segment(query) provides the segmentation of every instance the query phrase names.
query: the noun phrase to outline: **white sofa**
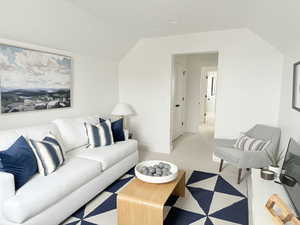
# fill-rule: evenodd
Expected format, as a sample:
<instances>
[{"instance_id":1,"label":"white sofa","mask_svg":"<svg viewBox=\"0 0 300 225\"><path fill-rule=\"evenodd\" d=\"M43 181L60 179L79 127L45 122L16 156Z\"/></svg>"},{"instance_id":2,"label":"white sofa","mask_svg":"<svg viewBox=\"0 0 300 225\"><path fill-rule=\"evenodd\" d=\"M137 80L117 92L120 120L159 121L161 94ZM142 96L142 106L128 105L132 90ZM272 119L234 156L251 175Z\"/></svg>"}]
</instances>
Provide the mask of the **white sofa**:
<instances>
[{"instance_id":1,"label":"white sofa","mask_svg":"<svg viewBox=\"0 0 300 225\"><path fill-rule=\"evenodd\" d=\"M45 125L4 131L0 131L0 151L6 149L21 135L37 140L41 140L49 131L59 138L63 145L66 155L67 160L59 169L49 176L44 176L37 174L26 184L16 191L14 187L14 178L12 174L0 172L0 225L58 225L78 209L97 195L136 164L138 160L137 141L133 140L128 140L109 146L93 149L87 148L88 140L85 130L84 121L96 122L98 117L81 118L61 119Z\"/></svg>"}]
</instances>

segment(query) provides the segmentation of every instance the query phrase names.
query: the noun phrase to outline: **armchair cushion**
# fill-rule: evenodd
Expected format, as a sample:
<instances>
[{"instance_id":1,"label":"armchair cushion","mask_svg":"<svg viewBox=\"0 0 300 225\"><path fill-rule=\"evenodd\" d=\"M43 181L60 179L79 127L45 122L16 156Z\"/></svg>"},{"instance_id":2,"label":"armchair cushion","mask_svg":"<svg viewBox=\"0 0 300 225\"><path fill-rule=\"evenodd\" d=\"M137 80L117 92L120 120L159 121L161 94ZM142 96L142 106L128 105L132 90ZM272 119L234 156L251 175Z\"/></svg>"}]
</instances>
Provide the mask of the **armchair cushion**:
<instances>
[{"instance_id":1,"label":"armchair cushion","mask_svg":"<svg viewBox=\"0 0 300 225\"><path fill-rule=\"evenodd\" d=\"M226 161L227 162L234 164L238 164L240 160L241 159L244 152L242 150L236 149L232 147L230 147L216 146L215 152L214 152L216 156Z\"/></svg>"}]
</instances>

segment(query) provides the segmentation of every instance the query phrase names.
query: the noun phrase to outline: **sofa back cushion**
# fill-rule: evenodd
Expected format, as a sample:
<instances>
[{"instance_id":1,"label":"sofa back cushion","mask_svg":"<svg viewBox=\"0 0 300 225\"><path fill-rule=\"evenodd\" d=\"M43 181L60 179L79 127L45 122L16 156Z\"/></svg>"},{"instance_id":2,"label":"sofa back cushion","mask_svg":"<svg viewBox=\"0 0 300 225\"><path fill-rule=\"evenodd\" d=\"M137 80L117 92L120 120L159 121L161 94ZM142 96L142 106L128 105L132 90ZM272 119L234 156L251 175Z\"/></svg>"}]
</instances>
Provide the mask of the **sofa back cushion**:
<instances>
[{"instance_id":1,"label":"sofa back cushion","mask_svg":"<svg viewBox=\"0 0 300 225\"><path fill-rule=\"evenodd\" d=\"M62 141L60 133L58 129L54 124L50 123L48 124L40 125L36 126L32 126L14 129L12 129L0 131L0 151L3 151L7 149L21 136L23 136L28 139L32 139L41 141L45 137L50 133L54 135L61 144L63 142ZM61 147L64 149L64 146Z\"/></svg>"},{"instance_id":2,"label":"sofa back cushion","mask_svg":"<svg viewBox=\"0 0 300 225\"><path fill-rule=\"evenodd\" d=\"M97 123L99 117L94 117L92 116L90 117L67 118L61 119L57 119L52 122L58 127L58 128L61 135L62 139L63 140L66 152L73 150L76 148L83 146L88 145L88 138L85 126L85 122L94 124Z\"/></svg>"},{"instance_id":3,"label":"sofa back cushion","mask_svg":"<svg viewBox=\"0 0 300 225\"><path fill-rule=\"evenodd\" d=\"M17 130L2 130L4 131L0 131L0 151L4 151L8 149L10 146L14 144L14 142L21 136L15 131Z\"/></svg>"},{"instance_id":4,"label":"sofa back cushion","mask_svg":"<svg viewBox=\"0 0 300 225\"><path fill-rule=\"evenodd\" d=\"M34 126L30 126L21 128L17 128L16 131L20 136L22 135L28 139L32 139L40 141L44 139L49 133L52 133L55 137L60 136L59 130L58 129L54 124L50 123L41 125Z\"/></svg>"}]
</instances>

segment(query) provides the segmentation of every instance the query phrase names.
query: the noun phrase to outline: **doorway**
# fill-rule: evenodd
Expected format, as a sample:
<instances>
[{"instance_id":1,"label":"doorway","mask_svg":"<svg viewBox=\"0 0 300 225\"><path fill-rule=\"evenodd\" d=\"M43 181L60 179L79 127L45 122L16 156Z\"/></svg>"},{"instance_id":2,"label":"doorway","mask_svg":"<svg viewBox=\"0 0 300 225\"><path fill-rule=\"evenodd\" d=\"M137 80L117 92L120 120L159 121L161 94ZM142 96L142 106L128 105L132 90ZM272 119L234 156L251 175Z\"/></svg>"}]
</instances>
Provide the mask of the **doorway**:
<instances>
[{"instance_id":1,"label":"doorway","mask_svg":"<svg viewBox=\"0 0 300 225\"><path fill-rule=\"evenodd\" d=\"M203 109L200 109L200 113L200 117L202 117L202 122L200 125L200 130L202 125L203 126L214 126L215 121L216 103L216 93L217 71L217 67L203 67L201 74L202 78L200 81L200 97L204 99ZM203 114L202 116L201 114L202 112Z\"/></svg>"},{"instance_id":2,"label":"doorway","mask_svg":"<svg viewBox=\"0 0 300 225\"><path fill-rule=\"evenodd\" d=\"M185 113L186 107L185 103L186 99L186 83L187 75L188 73L184 63L179 60L181 58L177 59L176 60L174 67L174 84L173 111L173 140L177 139L180 136L185 132L184 125L185 127Z\"/></svg>"},{"instance_id":3,"label":"doorway","mask_svg":"<svg viewBox=\"0 0 300 225\"><path fill-rule=\"evenodd\" d=\"M171 105L171 122L172 142L185 134L198 134L205 128L210 128L210 132L214 130L216 106L217 81L218 71L218 52L207 52L209 53L204 53L182 54L173 56L172 92Z\"/></svg>"}]
</instances>

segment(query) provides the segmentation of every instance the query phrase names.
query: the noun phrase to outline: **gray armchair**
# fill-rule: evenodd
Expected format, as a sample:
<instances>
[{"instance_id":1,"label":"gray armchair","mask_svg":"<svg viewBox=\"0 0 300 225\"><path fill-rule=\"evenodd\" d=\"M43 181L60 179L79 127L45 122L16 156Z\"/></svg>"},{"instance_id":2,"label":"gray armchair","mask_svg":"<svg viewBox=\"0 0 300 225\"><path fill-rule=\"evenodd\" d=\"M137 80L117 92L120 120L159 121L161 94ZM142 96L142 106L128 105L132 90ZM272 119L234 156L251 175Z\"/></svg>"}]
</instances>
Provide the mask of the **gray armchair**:
<instances>
[{"instance_id":1,"label":"gray armchair","mask_svg":"<svg viewBox=\"0 0 300 225\"><path fill-rule=\"evenodd\" d=\"M242 169L247 168L247 169L252 168L260 168L265 167L270 165L271 163L266 153L266 151L272 154L277 154L278 152L279 145L281 134L280 128L272 127L258 124L244 134L250 137L260 139L267 141L271 140L271 142L264 151L256 152L244 151L234 148L233 146L237 139L216 139L215 142L216 145L214 154L221 159L219 171L220 173L222 170L224 160L227 162L236 166L239 168L238 177L238 184L240 184L241 179Z\"/></svg>"}]
</instances>

